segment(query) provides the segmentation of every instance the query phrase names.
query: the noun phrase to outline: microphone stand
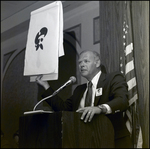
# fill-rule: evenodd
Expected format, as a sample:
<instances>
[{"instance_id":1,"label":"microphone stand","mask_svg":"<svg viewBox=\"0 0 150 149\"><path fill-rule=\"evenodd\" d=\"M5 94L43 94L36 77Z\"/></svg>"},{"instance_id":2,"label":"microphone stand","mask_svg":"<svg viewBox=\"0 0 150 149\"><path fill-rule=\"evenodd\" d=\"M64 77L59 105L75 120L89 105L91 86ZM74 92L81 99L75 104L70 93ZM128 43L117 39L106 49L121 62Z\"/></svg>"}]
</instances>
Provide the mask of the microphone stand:
<instances>
[{"instance_id":1,"label":"microphone stand","mask_svg":"<svg viewBox=\"0 0 150 149\"><path fill-rule=\"evenodd\" d=\"M41 100L34 106L33 111L35 111L36 107L42 102L48 98L54 97L53 96L53 94L49 96L44 98Z\"/></svg>"},{"instance_id":2,"label":"microphone stand","mask_svg":"<svg viewBox=\"0 0 150 149\"><path fill-rule=\"evenodd\" d=\"M35 111L36 107L42 102L45 100L54 96L57 94L58 94L58 92L66 87L66 84L63 85L63 86L56 90L53 94L49 96L44 98L41 100L34 106L33 111Z\"/></svg>"},{"instance_id":3,"label":"microphone stand","mask_svg":"<svg viewBox=\"0 0 150 149\"><path fill-rule=\"evenodd\" d=\"M53 94L49 96L44 98L41 100L34 106L33 111L24 112L24 114L29 114L36 113L40 113L38 112L43 113L44 112L45 113L43 110L35 110L38 105L42 102L48 98L50 98L54 96L55 94L54 95L55 91ZM46 111L47 114L47 112L50 113L52 112L48 111Z\"/></svg>"},{"instance_id":4,"label":"microphone stand","mask_svg":"<svg viewBox=\"0 0 150 149\"><path fill-rule=\"evenodd\" d=\"M38 105L45 100L47 99L50 98L56 95L56 94L58 94L58 92L65 88L66 86L70 85L71 83L74 83L76 81L76 78L75 77L70 77L70 80L66 82L63 86L61 86L60 88L56 90L53 94L47 97L44 98L38 102L36 105L34 106L33 111L29 111L29 112L24 112L24 114L39 113L39 112L45 112L43 110L35 110ZM50 111L48 113L50 113ZM46 112L46 111L45 111Z\"/></svg>"}]
</instances>

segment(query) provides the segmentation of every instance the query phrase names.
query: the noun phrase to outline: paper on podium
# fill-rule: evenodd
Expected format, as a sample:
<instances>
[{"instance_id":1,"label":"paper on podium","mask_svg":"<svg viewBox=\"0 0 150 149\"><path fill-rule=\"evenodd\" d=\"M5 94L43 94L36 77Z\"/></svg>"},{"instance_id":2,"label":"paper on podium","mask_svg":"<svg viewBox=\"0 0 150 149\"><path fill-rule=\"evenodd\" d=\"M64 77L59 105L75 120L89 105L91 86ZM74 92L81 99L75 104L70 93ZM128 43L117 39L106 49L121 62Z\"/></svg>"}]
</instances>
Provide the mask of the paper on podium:
<instances>
[{"instance_id":1,"label":"paper on podium","mask_svg":"<svg viewBox=\"0 0 150 149\"><path fill-rule=\"evenodd\" d=\"M40 110L36 110L34 111L30 111L24 112L24 115L29 114L33 114L46 113L53 113L53 111L48 111Z\"/></svg>"},{"instance_id":2,"label":"paper on podium","mask_svg":"<svg viewBox=\"0 0 150 149\"><path fill-rule=\"evenodd\" d=\"M57 80L58 78L58 71L59 57L64 55L63 40L63 14L62 5L61 1L56 1L54 2L49 4L45 6L31 12L29 28L26 47L24 65L25 63L24 70L24 76L30 76L30 82L35 81L37 76L39 75L43 75L42 80Z\"/></svg>"}]
</instances>

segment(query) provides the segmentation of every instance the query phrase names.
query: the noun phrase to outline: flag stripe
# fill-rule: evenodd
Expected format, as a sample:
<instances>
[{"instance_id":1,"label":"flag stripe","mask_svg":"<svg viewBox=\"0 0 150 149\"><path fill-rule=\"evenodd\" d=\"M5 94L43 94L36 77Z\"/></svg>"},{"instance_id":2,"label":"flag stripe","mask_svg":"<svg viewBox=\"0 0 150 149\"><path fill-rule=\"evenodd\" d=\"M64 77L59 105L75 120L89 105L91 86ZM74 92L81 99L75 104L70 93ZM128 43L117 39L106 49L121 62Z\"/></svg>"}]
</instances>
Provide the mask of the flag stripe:
<instances>
[{"instance_id":1,"label":"flag stripe","mask_svg":"<svg viewBox=\"0 0 150 149\"><path fill-rule=\"evenodd\" d=\"M129 53L126 57L126 63L132 61L133 59L133 52Z\"/></svg>"},{"instance_id":2,"label":"flag stripe","mask_svg":"<svg viewBox=\"0 0 150 149\"><path fill-rule=\"evenodd\" d=\"M133 54L134 47L132 41L133 43L132 28L132 21L131 14L132 16L131 6L132 6L130 1L125 1L124 13L123 32L123 48L124 48L120 53L121 58L120 61L120 71L124 73L128 87L128 92L129 106L127 110L123 114L126 125L130 133L133 143L134 147L137 147L139 131L139 119L137 103L138 98L137 85L135 72L134 61L134 52Z\"/></svg>"},{"instance_id":3,"label":"flag stripe","mask_svg":"<svg viewBox=\"0 0 150 149\"><path fill-rule=\"evenodd\" d=\"M126 46L126 54L125 52L126 56L130 53L132 52L133 48L133 43L130 43L130 44Z\"/></svg>"},{"instance_id":4,"label":"flag stripe","mask_svg":"<svg viewBox=\"0 0 150 149\"><path fill-rule=\"evenodd\" d=\"M134 67L133 60L131 61L126 64L125 73L126 74L130 71L134 69Z\"/></svg>"},{"instance_id":5,"label":"flag stripe","mask_svg":"<svg viewBox=\"0 0 150 149\"><path fill-rule=\"evenodd\" d=\"M128 92L128 97L129 99L134 97L134 95L138 93L137 92L136 86L134 87L130 90Z\"/></svg>"},{"instance_id":6,"label":"flag stripe","mask_svg":"<svg viewBox=\"0 0 150 149\"><path fill-rule=\"evenodd\" d=\"M127 82L131 79L129 78L133 78L135 75L134 69L133 69L127 73L126 76L126 80Z\"/></svg>"},{"instance_id":7,"label":"flag stripe","mask_svg":"<svg viewBox=\"0 0 150 149\"><path fill-rule=\"evenodd\" d=\"M142 133L141 128L140 126L140 130L137 143L137 148L141 148L142 146L143 139L142 138Z\"/></svg>"},{"instance_id":8,"label":"flag stripe","mask_svg":"<svg viewBox=\"0 0 150 149\"><path fill-rule=\"evenodd\" d=\"M132 118L129 110L126 110L126 113L128 117L130 122L132 122Z\"/></svg>"},{"instance_id":9,"label":"flag stripe","mask_svg":"<svg viewBox=\"0 0 150 149\"><path fill-rule=\"evenodd\" d=\"M129 101L129 106L130 106L135 102L137 102L135 101L139 98L138 97L136 93Z\"/></svg>"},{"instance_id":10,"label":"flag stripe","mask_svg":"<svg viewBox=\"0 0 150 149\"><path fill-rule=\"evenodd\" d=\"M136 86L136 81L135 77L131 79L127 82L128 86L128 90L130 90L134 87Z\"/></svg>"},{"instance_id":11,"label":"flag stripe","mask_svg":"<svg viewBox=\"0 0 150 149\"><path fill-rule=\"evenodd\" d=\"M131 125L129 121L126 121L126 125L128 130L129 130L129 131L131 135L132 131Z\"/></svg>"}]
</instances>

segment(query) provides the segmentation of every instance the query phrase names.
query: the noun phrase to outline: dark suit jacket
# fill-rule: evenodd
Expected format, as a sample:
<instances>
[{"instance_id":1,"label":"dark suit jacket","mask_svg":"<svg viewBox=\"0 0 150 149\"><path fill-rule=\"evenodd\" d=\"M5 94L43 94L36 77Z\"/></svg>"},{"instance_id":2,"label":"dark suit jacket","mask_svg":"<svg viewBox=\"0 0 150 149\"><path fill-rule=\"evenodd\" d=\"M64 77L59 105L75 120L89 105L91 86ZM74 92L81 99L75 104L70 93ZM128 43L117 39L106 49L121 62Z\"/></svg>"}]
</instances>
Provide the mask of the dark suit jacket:
<instances>
[{"instance_id":1,"label":"dark suit jacket","mask_svg":"<svg viewBox=\"0 0 150 149\"><path fill-rule=\"evenodd\" d=\"M107 104L111 107L112 111L112 114L108 114L106 115L110 120L111 121L114 128L115 133L115 137L116 139L119 138L129 135L129 133L125 125L125 123L123 117L123 111L125 111L128 107L128 91L127 84L123 75L119 72L116 72L108 74L102 73L101 75L97 85L97 89L100 88L102 88L102 95L100 96L95 97L95 100L94 105L96 106L102 104ZM56 96L53 97L53 98L46 100L48 104L52 107L54 111L76 111L78 108L82 97L86 89L86 84L82 84L82 85L77 86L73 93L73 94L68 100L67 98L64 102L60 97ZM46 90L42 96L43 98L53 93L53 91L50 87L48 90Z\"/></svg>"}]
</instances>

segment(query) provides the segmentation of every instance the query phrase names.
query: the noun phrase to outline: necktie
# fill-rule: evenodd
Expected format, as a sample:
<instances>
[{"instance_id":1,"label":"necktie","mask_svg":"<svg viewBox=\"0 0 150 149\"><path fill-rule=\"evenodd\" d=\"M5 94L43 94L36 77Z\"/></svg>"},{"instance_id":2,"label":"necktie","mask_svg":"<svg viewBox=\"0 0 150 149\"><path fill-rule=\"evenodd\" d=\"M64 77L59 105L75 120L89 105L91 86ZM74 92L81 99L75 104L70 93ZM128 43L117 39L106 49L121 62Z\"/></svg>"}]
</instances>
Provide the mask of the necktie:
<instances>
[{"instance_id":1,"label":"necktie","mask_svg":"<svg viewBox=\"0 0 150 149\"><path fill-rule=\"evenodd\" d=\"M90 106L91 106L92 98L92 83L91 80L88 84L88 88L85 100L85 107Z\"/></svg>"}]
</instances>

